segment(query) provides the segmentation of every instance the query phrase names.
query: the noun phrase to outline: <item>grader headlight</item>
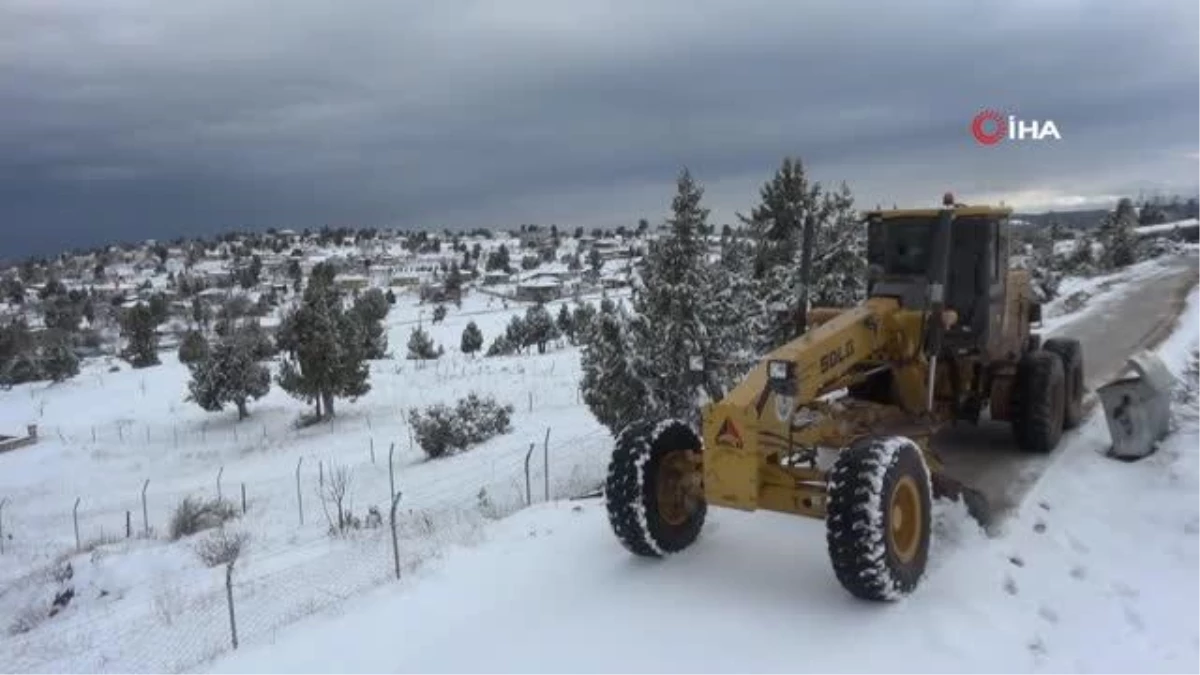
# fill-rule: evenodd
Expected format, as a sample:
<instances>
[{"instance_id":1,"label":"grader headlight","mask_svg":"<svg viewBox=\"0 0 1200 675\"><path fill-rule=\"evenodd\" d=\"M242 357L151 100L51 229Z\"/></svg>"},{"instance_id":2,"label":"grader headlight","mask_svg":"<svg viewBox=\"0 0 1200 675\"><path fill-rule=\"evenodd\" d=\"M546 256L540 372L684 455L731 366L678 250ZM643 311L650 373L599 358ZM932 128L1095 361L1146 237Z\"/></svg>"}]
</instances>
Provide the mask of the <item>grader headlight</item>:
<instances>
[{"instance_id":1,"label":"grader headlight","mask_svg":"<svg viewBox=\"0 0 1200 675\"><path fill-rule=\"evenodd\" d=\"M797 384L794 362L786 360L769 360L768 365L768 383L772 392L781 396L796 396Z\"/></svg>"}]
</instances>

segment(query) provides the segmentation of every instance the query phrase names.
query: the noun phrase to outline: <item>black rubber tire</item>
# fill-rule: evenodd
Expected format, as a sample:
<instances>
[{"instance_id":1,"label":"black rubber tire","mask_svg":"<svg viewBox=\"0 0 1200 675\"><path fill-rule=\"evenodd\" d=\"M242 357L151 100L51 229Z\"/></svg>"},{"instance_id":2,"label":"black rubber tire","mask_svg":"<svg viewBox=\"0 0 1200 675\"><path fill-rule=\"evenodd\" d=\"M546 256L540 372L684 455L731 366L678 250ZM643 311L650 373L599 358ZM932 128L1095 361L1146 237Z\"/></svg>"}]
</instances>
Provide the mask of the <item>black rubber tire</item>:
<instances>
[{"instance_id":1,"label":"black rubber tire","mask_svg":"<svg viewBox=\"0 0 1200 675\"><path fill-rule=\"evenodd\" d=\"M1083 420L1083 399L1085 391L1085 376L1082 346L1078 340L1069 338L1051 338L1044 343L1043 349L1059 356L1063 363L1066 394L1063 428L1068 430L1077 428Z\"/></svg>"},{"instance_id":2,"label":"black rubber tire","mask_svg":"<svg viewBox=\"0 0 1200 675\"><path fill-rule=\"evenodd\" d=\"M1066 402L1066 385L1062 359L1056 354L1043 350L1037 350L1026 355L1019 361L1014 391L1012 427L1015 441L1020 449L1031 453L1048 454L1054 450L1062 436Z\"/></svg>"},{"instance_id":3,"label":"black rubber tire","mask_svg":"<svg viewBox=\"0 0 1200 675\"><path fill-rule=\"evenodd\" d=\"M828 551L836 577L844 588L858 598L875 601L892 601L912 593L925 573L930 542L932 493L930 475L920 449L912 440L902 437L862 438L840 453L829 476L826 525ZM921 509L919 537L915 553L909 562L902 560L892 545L888 532L892 526L891 499L899 480L911 476L917 487Z\"/></svg>"},{"instance_id":4,"label":"black rubber tire","mask_svg":"<svg viewBox=\"0 0 1200 675\"><path fill-rule=\"evenodd\" d=\"M670 452L683 449L701 451L702 441L690 426L680 420L669 420L661 423L641 422L629 426L618 437L609 465L604 494L609 521L614 533L625 548L636 555L648 557L661 557L684 550L697 539L706 519L707 505L702 499L681 525L672 525L661 518L657 503L656 481L662 458Z\"/></svg>"}]
</instances>

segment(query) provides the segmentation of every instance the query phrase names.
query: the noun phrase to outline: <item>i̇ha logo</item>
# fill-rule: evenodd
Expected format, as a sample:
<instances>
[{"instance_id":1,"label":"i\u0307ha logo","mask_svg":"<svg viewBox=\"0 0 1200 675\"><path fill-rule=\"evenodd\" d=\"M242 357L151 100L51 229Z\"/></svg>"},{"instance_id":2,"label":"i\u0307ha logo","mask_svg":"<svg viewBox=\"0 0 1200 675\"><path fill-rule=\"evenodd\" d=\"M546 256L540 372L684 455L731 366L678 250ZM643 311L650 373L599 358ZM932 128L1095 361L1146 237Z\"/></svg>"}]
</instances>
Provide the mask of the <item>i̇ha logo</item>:
<instances>
[{"instance_id":1,"label":"i\u0307ha logo","mask_svg":"<svg viewBox=\"0 0 1200 675\"><path fill-rule=\"evenodd\" d=\"M980 112L973 118L970 128L973 136L980 145L993 146L1004 140L1012 140L1017 141L1034 140L1038 141L1050 139L1061 140L1061 135L1052 119L1043 121L1018 119L1015 115L1004 115L995 110L989 109Z\"/></svg>"}]
</instances>

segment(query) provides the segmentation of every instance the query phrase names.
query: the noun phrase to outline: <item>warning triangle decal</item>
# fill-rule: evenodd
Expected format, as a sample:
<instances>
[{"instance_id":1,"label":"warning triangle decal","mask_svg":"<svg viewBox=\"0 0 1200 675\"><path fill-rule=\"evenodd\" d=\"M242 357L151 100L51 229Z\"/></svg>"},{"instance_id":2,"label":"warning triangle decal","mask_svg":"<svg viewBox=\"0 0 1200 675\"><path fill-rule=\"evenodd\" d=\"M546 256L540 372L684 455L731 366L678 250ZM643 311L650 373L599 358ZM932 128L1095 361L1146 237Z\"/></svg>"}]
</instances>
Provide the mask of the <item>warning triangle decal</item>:
<instances>
[{"instance_id":1,"label":"warning triangle decal","mask_svg":"<svg viewBox=\"0 0 1200 675\"><path fill-rule=\"evenodd\" d=\"M730 445L739 448L743 448L743 443L741 435L736 426L733 424L731 419L726 418L719 429L716 438L717 443L721 444Z\"/></svg>"}]
</instances>

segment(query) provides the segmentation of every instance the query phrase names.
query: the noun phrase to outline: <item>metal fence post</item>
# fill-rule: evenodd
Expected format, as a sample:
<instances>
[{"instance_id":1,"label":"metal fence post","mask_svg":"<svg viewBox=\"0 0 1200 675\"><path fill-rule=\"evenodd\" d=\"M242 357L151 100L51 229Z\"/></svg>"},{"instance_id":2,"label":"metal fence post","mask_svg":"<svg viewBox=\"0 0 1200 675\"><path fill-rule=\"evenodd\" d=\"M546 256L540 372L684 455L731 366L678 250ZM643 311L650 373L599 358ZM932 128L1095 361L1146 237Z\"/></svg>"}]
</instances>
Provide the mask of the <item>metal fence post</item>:
<instances>
[{"instance_id":1,"label":"metal fence post","mask_svg":"<svg viewBox=\"0 0 1200 675\"><path fill-rule=\"evenodd\" d=\"M241 498L242 514L245 515L247 511L246 486L244 482L241 485Z\"/></svg>"},{"instance_id":2,"label":"metal fence post","mask_svg":"<svg viewBox=\"0 0 1200 675\"><path fill-rule=\"evenodd\" d=\"M544 468L544 497L545 501L549 501L550 497L549 471L548 450L548 443L551 430L549 426L546 431L543 450Z\"/></svg>"},{"instance_id":3,"label":"metal fence post","mask_svg":"<svg viewBox=\"0 0 1200 675\"><path fill-rule=\"evenodd\" d=\"M396 579L400 579L400 564L398 542L395 520L396 520L396 511L398 503L401 497L401 493L394 493L391 501L390 518L391 538L392 538L394 562L394 571Z\"/></svg>"},{"instance_id":4,"label":"metal fence post","mask_svg":"<svg viewBox=\"0 0 1200 675\"><path fill-rule=\"evenodd\" d=\"M303 510L301 484L300 477L301 468L303 457L300 457L297 464L296 471L296 488L298 503L299 523L302 527L304 523L303 514Z\"/></svg>"},{"instance_id":5,"label":"metal fence post","mask_svg":"<svg viewBox=\"0 0 1200 675\"><path fill-rule=\"evenodd\" d=\"M147 538L149 535L148 516L147 501L146 494L150 479L145 479L141 493L141 498L143 514L143 533Z\"/></svg>"},{"instance_id":6,"label":"metal fence post","mask_svg":"<svg viewBox=\"0 0 1200 675\"><path fill-rule=\"evenodd\" d=\"M222 489L221 482L224 468L223 464L219 469L216 481L216 484L218 501L222 500Z\"/></svg>"},{"instance_id":7,"label":"metal fence post","mask_svg":"<svg viewBox=\"0 0 1200 675\"><path fill-rule=\"evenodd\" d=\"M80 541L78 521L78 508L81 500L78 496L74 504L73 513L74 532L77 552L80 548Z\"/></svg>"},{"instance_id":8,"label":"metal fence post","mask_svg":"<svg viewBox=\"0 0 1200 675\"><path fill-rule=\"evenodd\" d=\"M528 451L525 457L524 464L525 472L526 502L527 506L531 504L531 491L530 468L530 460L533 452L536 446L536 443L531 443Z\"/></svg>"},{"instance_id":9,"label":"metal fence post","mask_svg":"<svg viewBox=\"0 0 1200 675\"><path fill-rule=\"evenodd\" d=\"M395 444L394 442L390 444L388 461L389 473L389 479L390 495L394 496L396 493L394 478L394 461L393 463Z\"/></svg>"},{"instance_id":10,"label":"metal fence post","mask_svg":"<svg viewBox=\"0 0 1200 675\"><path fill-rule=\"evenodd\" d=\"M373 437L369 438L370 448L370 457L372 465L376 464L374 445Z\"/></svg>"},{"instance_id":11,"label":"metal fence post","mask_svg":"<svg viewBox=\"0 0 1200 675\"><path fill-rule=\"evenodd\" d=\"M0 499L0 554L4 554L4 545L3 522L3 508L9 501L7 497Z\"/></svg>"}]
</instances>

